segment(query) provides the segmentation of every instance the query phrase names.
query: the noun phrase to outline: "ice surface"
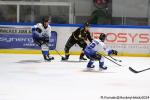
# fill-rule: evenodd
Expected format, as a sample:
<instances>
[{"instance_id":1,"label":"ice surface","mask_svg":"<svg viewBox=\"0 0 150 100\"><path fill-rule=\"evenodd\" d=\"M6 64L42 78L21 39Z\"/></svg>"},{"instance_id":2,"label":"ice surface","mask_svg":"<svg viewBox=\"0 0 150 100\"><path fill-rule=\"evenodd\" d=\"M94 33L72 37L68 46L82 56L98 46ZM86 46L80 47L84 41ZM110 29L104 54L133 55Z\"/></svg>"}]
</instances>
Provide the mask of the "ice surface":
<instances>
[{"instance_id":1,"label":"ice surface","mask_svg":"<svg viewBox=\"0 0 150 100\"><path fill-rule=\"evenodd\" d=\"M122 60L121 64L125 66L120 67L109 61L105 59L105 63L108 67L108 70L102 72L98 71L98 62L95 62L96 67L94 72L89 72L85 71L86 66L87 62L79 62L78 60L79 56L70 56L69 62L62 62L60 56L54 54L55 60L51 62L44 62L42 56L43 55L35 54L0 54L0 100L102 100L101 96L150 96L150 70L137 74L132 73L128 68L130 66L137 70L141 70L150 67L150 58L138 57L115 57L116 59L120 59Z\"/></svg>"}]
</instances>

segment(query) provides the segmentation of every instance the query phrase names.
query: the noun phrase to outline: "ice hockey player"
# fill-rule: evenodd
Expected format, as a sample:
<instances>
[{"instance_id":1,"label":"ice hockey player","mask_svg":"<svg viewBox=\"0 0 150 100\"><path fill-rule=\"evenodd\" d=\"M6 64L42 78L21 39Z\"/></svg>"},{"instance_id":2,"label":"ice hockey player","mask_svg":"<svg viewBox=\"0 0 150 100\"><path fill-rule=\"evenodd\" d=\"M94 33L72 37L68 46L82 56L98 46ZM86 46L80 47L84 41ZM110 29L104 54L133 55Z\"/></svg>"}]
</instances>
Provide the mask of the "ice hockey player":
<instances>
[{"instance_id":1,"label":"ice hockey player","mask_svg":"<svg viewBox=\"0 0 150 100\"><path fill-rule=\"evenodd\" d=\"M69 53L70 48L75 44L78 44L82 49L82 51L80 55L79 60L86 60L88 59L84 58L84 52L83 51L87 45L86 41L87 39L91 42L92 42L92 38L89 31L89 24L90 23L86 22L83 27L81 27L75 30L69 38L65 46L65 50L64 48L65 52L65 57L62 57L62 60L68 60L70 54Z\"/></svg>"},{"instance_id":2,"label":"ice hockey player","mask_svg":"<svg viewBox=\"0 0 150 100\"><path fill-rule=\"evenodd\" d=\"M94 63L95 60L98 60L99 62L99 69L102 70L106 70L107 68L108 67L104 66L104 58L101 54L101 52L103 52L107 55L113 55L111 54L117 55L118 52L115 50L110 50L107 48L106 47L104 43L105 39L106 39L106 35L103 33L101 33L99 37L99 39L93 39L93 41L88 45L86 47L84 51L84 52L87 57L88 58L90 59L87 65L87 69L90 70L94 68L95 67L93 63Z\"/></svg>"},{"instance_id":3,"label":"ice hockey player","mask_svg":"<svg viewBox=\"0 0 150 100\"><path fill-rule=\"evenodd\" d=\"M41 47L42 55L43 53L44 60L49 61L53 60L54 58L55 57L51 57L49 54L49 40L51 36L51 26L49 24L50 21L48 16L44 16L42 19L42 22L40 23L38 23L32 27L32 36L34 41L37 45Z\"/></svg>"}]
</instances>

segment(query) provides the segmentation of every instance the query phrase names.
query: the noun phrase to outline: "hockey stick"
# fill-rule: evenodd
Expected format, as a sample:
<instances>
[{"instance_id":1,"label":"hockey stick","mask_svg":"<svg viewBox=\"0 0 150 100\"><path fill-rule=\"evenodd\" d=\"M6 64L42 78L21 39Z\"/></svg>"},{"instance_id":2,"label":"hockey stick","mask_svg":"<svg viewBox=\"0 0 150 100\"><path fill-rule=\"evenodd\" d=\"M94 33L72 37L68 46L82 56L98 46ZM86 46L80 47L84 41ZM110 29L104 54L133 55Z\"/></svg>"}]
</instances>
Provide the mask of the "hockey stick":
<instances>
[{"instance_id":1,"label":"hockey stick","mask_svg":"<svg viewBox=\"0 0 150 100\"><path fill-rule=\"evenodd\" d=\"M138 71L137 71L131 67L129 67L129 70L133 72L134 73L139 73L145 71L150 70L150 68L145 69Z\"/></svg>"},{"instance_id":2,"label":"hockey stick","mask_svg":"<svg viewBox=\"0 0 150 100\"><path fill-rule=\"evenodd\" d=\"M98 52L97 51L98 54L104 57L114 63L119 66L123 66L120 64L119 64L113 60L100 53Z\"/></svg>"},{"instance_id":3,"label":"hockey stick","mask_svg":"<svg viewBox=\"0 0 150 100\"><path fill-rule=\"evenodd\" d=\"M117 59L109 55L109 57L116 61L121 62L123 61L118 59Z\"/></svg>"},{"instance_id":4,"label":"hockey stick","mask_svg":"<svg viewBox=\"0 0 150 100\"><path fill-rule=\"evenodd\" d=\"M55 50L60 57L63 57L57 50L56 48Z\"/></svg>"},{"instance_id":5,"label":"hockey stick","mask_svg":"<svg viewBox=\"0 0 150 100\"><path fill-rule=\"evenodd\" d=\"M102 56L114 63L119 66L123 66L120 64L119 64L111 59L103 55Z\"/></svg>"},{"instance_id":6,"label":"hockey stick","mask_svg":"<svg viewBox=\"0 0 150 100\"><path fill-rule=\"evenodd\" d=\"M136 71L135 69L132 68L132 67L129 67L129 69L131 72L133 72L133 73L140 73L140 72L143 72L148 70L150 70L150 68L143 69L144 70ZM104 55L100 54L99 52L96 52L117 65L119 66L123 66L121 64L118 64L117 62L114 61L112 61L115 60L115 59L113 59L113 57L110 56L109 57L111 57L112 59L110 59ZM113 60L112 59L113 59ZM117 59L116 59L117 60Z\"/></svg>"}]
</instances>

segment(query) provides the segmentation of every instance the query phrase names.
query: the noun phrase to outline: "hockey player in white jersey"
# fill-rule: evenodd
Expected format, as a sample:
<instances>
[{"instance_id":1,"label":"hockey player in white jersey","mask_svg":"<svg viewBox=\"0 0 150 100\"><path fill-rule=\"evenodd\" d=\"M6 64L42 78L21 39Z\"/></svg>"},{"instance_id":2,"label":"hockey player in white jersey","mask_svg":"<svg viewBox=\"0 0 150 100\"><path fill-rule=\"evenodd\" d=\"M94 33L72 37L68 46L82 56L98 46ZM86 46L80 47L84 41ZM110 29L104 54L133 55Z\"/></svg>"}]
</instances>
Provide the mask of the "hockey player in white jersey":
<instances>
[{"instance_id":1,"label":"hockey player in white jersey","mask_svg":"<svg viewBox=\"0 0 150 100\"><path fill-rule=\"evenodd\" d=\"M95 67L93 63L94 63L94 60L98 60L99 62L99 69L102 70L106 70L107 68L108 67L104 66L104 57L99 53L103 52L107 55L112 55L113 54L117 55L118 52L115 50L110 50L107 48L106 47L104 43L105 39L106 39L106 35L103 33L101 33L99 37L99 39L95 39L88 45L86 47L84 51L84 52L88 59L89 58L90 59L87 65L88 70L89 69L93 69Z\"/></svg>"},{"instance_id":2,"label":"hockey player in white jersey","mask_svg":"<svg viewBox=\"0 0 150 100\"><path fill-rule=\"evenodd\" d=\"M51 26L49 24L50 21L48 16L46 16L42 18L42 22L40 23L38 23L32 27L32 35L34 42L40 46L41 48L42 53L44 58L44 60L49 61L53 60L54 58L55 57L50 57L49 52L49 47L48 43L49 45L49 40L51 36Z\"/></svg>"}]
</instances>

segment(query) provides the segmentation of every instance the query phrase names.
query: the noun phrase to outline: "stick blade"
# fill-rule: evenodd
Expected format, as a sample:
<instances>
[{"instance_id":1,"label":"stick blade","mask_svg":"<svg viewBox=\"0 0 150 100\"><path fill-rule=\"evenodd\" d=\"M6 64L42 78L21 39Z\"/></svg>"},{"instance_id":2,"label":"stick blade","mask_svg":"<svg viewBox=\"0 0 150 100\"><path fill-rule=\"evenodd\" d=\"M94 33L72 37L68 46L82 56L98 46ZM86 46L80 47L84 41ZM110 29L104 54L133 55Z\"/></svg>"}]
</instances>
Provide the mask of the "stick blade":
<instances>
[{"instance_id":1,"label":"stick blade","mask_svg":"<svg viewBox=\"0 0 150 100\"><path fill-rule=\"evenodd\" d=\"M129 67L129 70L133 72L134 73L139 73L139 72L135 70L131 67Z\"/></svg>"},{"instance_id":2,"label":"stick blade","mask_svg":"<svg viewBox=\"0 0 150 100\"><path fill-rule=\"evenodd\" d=\"M122 62L122 60L117 60L120 62Z\"/></svg>"}]
</instances>

